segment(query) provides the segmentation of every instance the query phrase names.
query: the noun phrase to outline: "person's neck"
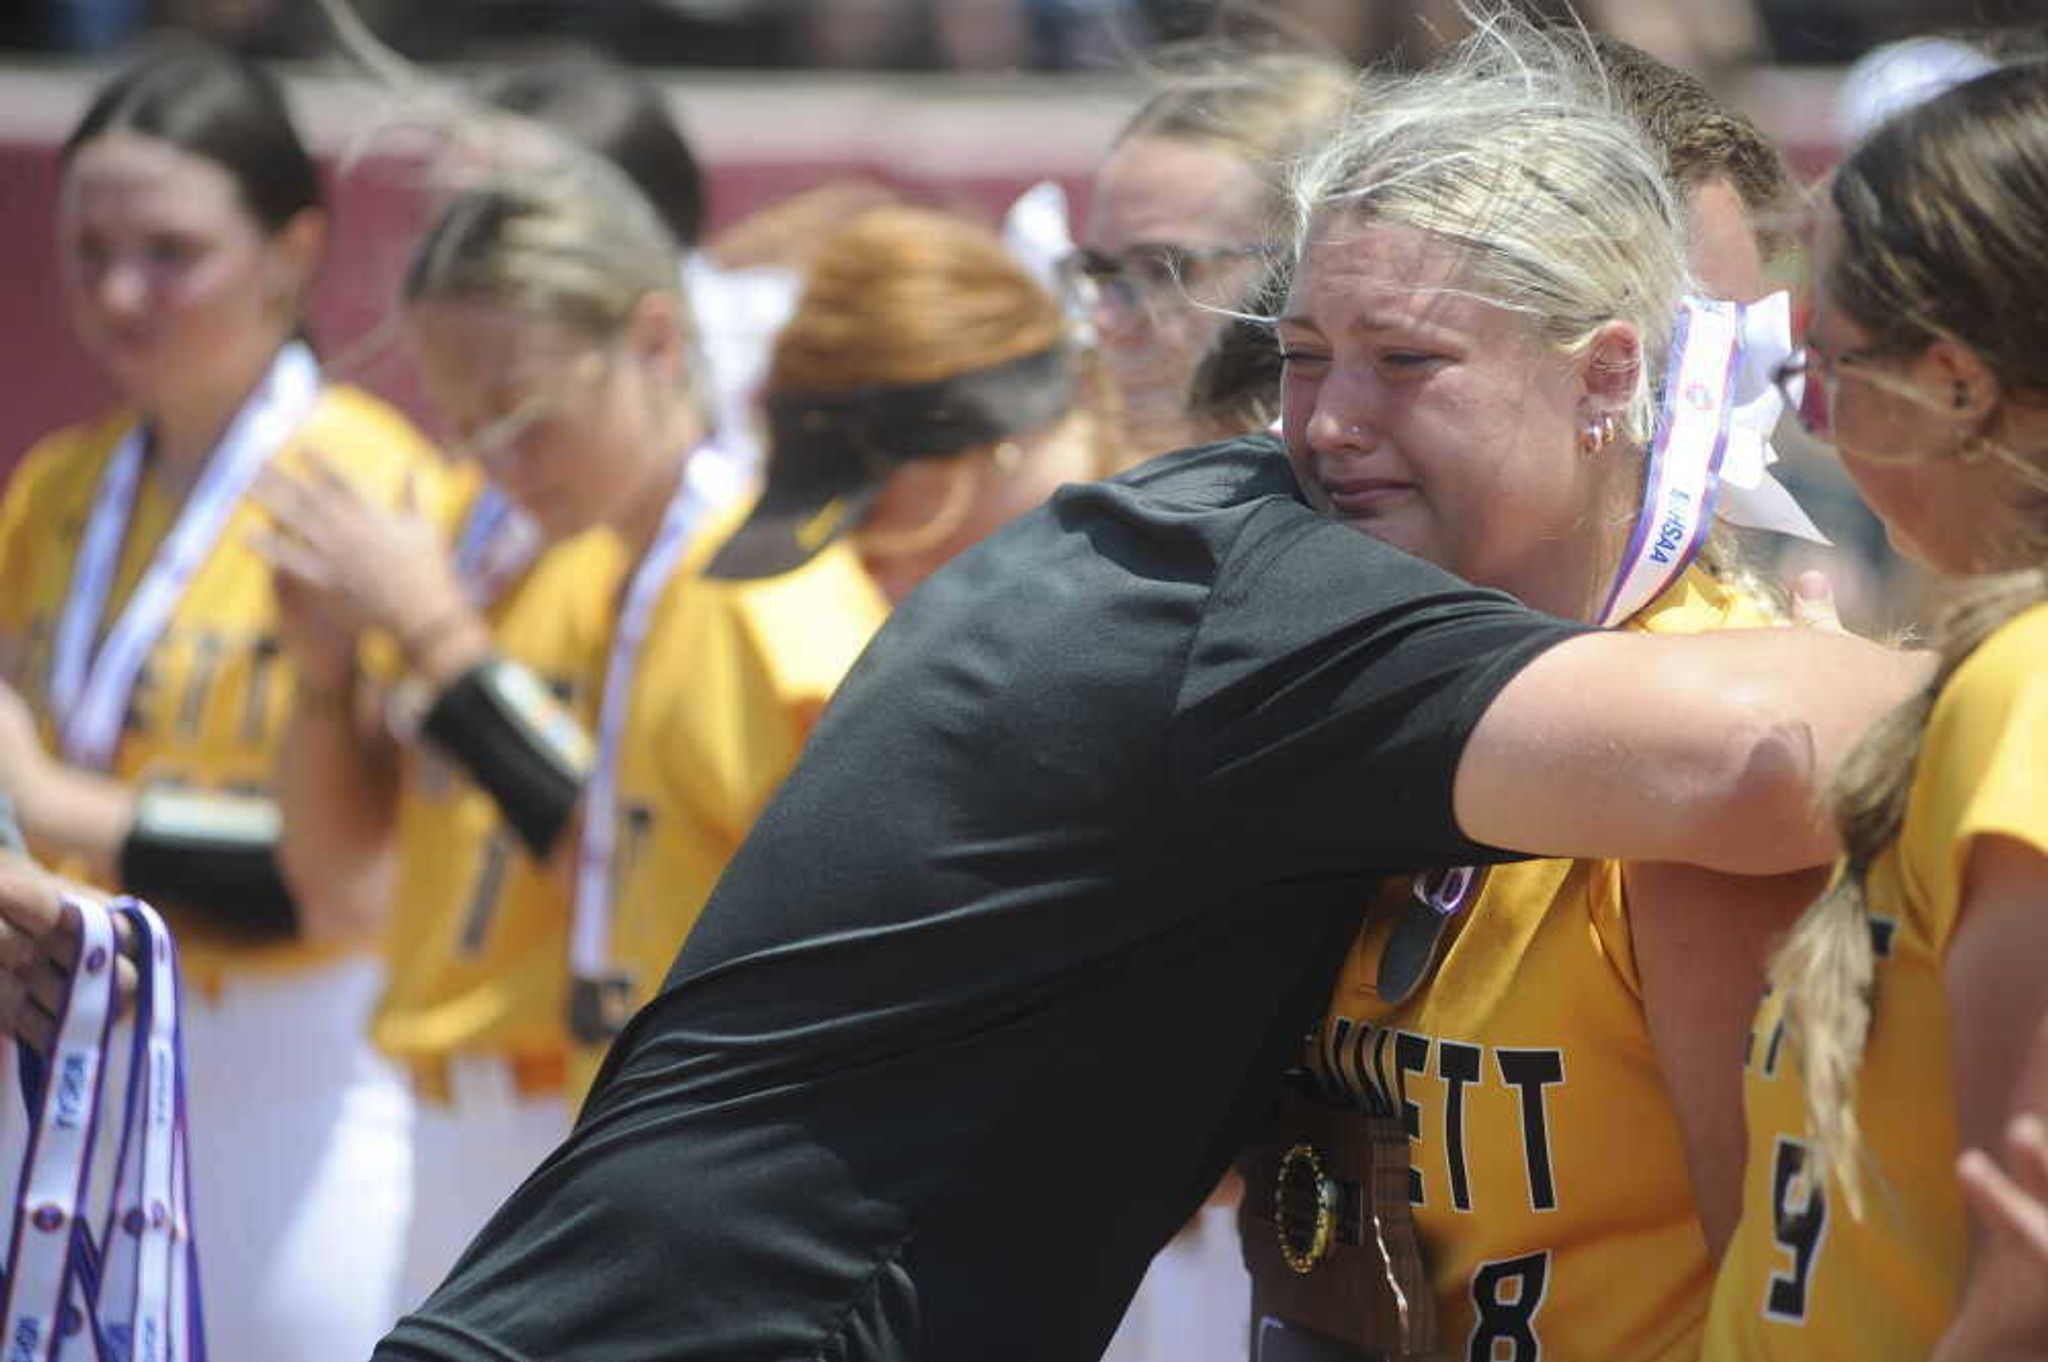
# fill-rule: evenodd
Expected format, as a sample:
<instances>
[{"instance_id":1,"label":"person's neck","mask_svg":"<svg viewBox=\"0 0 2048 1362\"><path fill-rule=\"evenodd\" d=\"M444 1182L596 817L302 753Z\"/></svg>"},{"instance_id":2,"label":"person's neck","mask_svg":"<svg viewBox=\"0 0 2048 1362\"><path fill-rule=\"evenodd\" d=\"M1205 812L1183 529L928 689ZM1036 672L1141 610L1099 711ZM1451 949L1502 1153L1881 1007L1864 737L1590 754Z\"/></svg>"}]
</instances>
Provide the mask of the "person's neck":
<instances>
[{"instance_id":1,"label":"person's neck","mask_svg":"<svg viewBox=\"0 0 2048 1362\"><path fill-rule=\"evenodd\" d=\"M637 561L647 553L658 534L668 508L687 474L688 464L704 433L703 423L695 416L681 416L665 424L667 433L657 446L660 452L648 462L646 471L614 526L632 561Z\"/></svg>"},{"instance_id":2,"label":"person's neck","mask_svg":"<svg viewBox=\"0 0 2048 1362\"><path fill-rule=\"evenodd\" d=\"M279 347L272 346L257 356L213 375L213 381L202 386L185 388L151 402L145 416L148 431L148 473L153 480L176 496L182 496L196 483L231 423L267 373Z\"/></svg>"}]
</instances>

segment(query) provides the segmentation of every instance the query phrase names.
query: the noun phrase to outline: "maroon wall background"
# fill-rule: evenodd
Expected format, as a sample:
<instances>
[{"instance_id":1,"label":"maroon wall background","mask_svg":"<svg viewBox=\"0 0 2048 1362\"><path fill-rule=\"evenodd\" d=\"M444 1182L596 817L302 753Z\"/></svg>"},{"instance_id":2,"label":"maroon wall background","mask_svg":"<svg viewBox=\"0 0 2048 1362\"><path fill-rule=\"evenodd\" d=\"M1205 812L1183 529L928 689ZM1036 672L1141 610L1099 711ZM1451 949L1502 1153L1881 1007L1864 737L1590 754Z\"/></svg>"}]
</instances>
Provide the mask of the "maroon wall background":
<instances>
[{"instance_id":1,"label":"maroon wall background","mask_svg":"<svg viewBox=\"0 0 2048 1362\"><path fill-rule=\"evenodd\" d=\"M708 169L713 232L798 190L849 176L879 181L914 199L993 221L1023 187L1047 177L1065 184L1077 215L1084 210L1087 174L1134 104L1138 92L1124 84L1079 81L860 79L793 77L762 79L689 76L665 87ZM0 480L36 436L100 410L112 397L75 342L64 317L52 235L57 145L105 73L104 68L0 67L0 376ZM403 162L391 159L358 160L336 174L333 152L400 113L389 94L315 75L291 80L294 106L313 146L325 151L334 216L329 260L311 307L314 335L332 369L418 412L418 398L391 330L392 300L420 210ZM1731 93L1780 140L1800 173L1812 175L1829 162L1834 72L1763 71Z\"/></svg>"},{"instance_id":2,"label":"maroon wall background","mask_svg":"<svg viewBox=\"0 0 2048 1362\"><path fill-rule=\"evenodd\" d=\"M1058 178L1078 200L1089 168L1128 104L1119 96L1084 99L1037 121L1042 136L1031 146L1016 146L1015 96L951 98L959 117L936 114L919 91L759 82L693 89L675 100L706 167L711 198L711 234L797 191L850 176L877 181L912 199L993 221L1020 191L1040 178ZM0 481L37 436L102 410L114 397L72 335L64 313L53 234L58 145L104 71L0 70L0 344ZM295 104L326 169L333 219L328 260L311 304L312 333L332 371L390 397L417 415L420 403L394 330L392 302L422 207L406 162L386 157L354 161L341 171L332 152L373 117L360 91L338 95L333 85L294 81ZM1005 145L978 157L962 147L993 135ZM1045 105L1038 95L1024 95L1023 108Z\"/></svg>"}]
</instances>

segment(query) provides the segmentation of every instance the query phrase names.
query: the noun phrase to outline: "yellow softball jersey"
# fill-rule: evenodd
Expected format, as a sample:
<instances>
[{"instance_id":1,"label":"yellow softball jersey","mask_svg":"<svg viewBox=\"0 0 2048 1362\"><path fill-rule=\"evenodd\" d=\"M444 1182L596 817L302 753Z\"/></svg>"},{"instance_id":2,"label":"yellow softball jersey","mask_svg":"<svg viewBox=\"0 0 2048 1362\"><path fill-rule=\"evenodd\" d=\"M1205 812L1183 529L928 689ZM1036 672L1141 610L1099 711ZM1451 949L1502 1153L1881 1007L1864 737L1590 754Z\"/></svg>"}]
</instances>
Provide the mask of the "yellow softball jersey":
<instances>
[{"instance_id":1,"label":"yellow softball jersey","mask_svg":"<svg viewBox=\"0 0 2048 1362\"><path fill-rule=\"evenodd\" d=\"M1873 865L1869 879L1870 926L1877 953L1873 1022L1860 1075L1857 1112L1867 1153L1862 1182L1863 1218L1852 1219L1837 1181L1818 1187L1805 1174L1806 1126L1802 1078L1782 1032L1780 999L1766 996L1752 1030L1743 1076L1748 1136L1742 1216L1715 1283L1705 1356L1720 1362L1781 1358L1919 1362L1928 1356L1954 1308L1965 1265L1966 1220L1954 1173L1957 1152L1949 1027L1943 972L1973 838L1990 833L2010 837L2048 855L2048 604L2009 621L1960 666L1937 700L1924 736L1899 840Z\"/></svg>"},{"instance_id":2,"label":"yellow softball jersey","mask_svg":"<svg viewBox=\"0 0 2048 1362\"><path fill-rule=\"evenodd\" d=\"M700 571L725 535L704 534L663 592L636 670L621 749L612 871L612 957L630 979L630 1003L637 1008L657 991L715 884L767 800L788 774L826 702L886 615L888 606L850 546L838 541L789 574L751 581L705 578ZM601 1048L585 1047L574 1065L572 1095L581 1097L604 1055Z\"/></svg>"},{"instance_id":3,"label":"yellow softball jersey","mask_svg":"<svg viewBox=\"0 0 2048 1362\"><path fill-rule=\"evenodd\" d=\"M261 509L244 499L188 585L139 674L109 773L132 785L159 783L202 792L266 793L274 755L289 709L295 673L278 637L269 568L247 545L263 524ZM47 691L55 628L70 590L81 539L107 463L136 418L122 412L47 436L27 454L8 487L0 524L0 629L16 661L12 681L42 717L45 742L57 750ZM310 449L327 457L373 499L396 505L409 477L427 514L444 517L449 493L446 468L430 445L395 409L357 389L329 385L274 460L289 469ZM187 975L207 987L231 970L282 967L329 958L346 947L286 942L252 946L216 924L203 906L162 905L176 931ZM118 616L182 507L145 475L137 490L102 628Z\"/></svg>"},{"instance_id":4,"label":"yellow softball jersey","mask_svg":"<svg viewBox=\"0 0 2048 1362\"><path fill-rule=\"evenodd\" d=\"M568 997L566 959L571 892L565 878L540 866L505 824L494 801L424 742L408 751L397 833L402 869L386 934L387 988L373 1019L372 1035L381 1050L411 1065L421 1092L438 1094L446 1083L442 1062L460 1053L511 1057L520 1073L565 1075L571 1044L565 1022ZM612 612L626 565L624 550L612 532L599 528L550 548L492 602L487 611L495 651L529 670L586 730L594 724Z\"/></svg>"},{"instance_id":5,"label":"yellow softball jersey","mask_svg":"<svg viewBox=\"0 0 2048 1362\"><path fill-rule=\"evenodd\" d=\"M1474 1362L1643 1362L1696 1356L1712 1275L1672 1106L1649 1038L1617 862L1544 860L1494 867L1473 903L1448 925L1439 967L1425 987L1396 1007L1381 1002L1375 986L1381 951L1393 914L1374 912L1346 961L1309 1059L1331 1096L1400 1118L1411 1139L1410 1201L1440 1314L1445 1354ZM1626 626L1654 634L1767 624L1762 610L1696 567ZM1414 893L1405 879L1386 892Z\"/></svg>"}]
</instances>

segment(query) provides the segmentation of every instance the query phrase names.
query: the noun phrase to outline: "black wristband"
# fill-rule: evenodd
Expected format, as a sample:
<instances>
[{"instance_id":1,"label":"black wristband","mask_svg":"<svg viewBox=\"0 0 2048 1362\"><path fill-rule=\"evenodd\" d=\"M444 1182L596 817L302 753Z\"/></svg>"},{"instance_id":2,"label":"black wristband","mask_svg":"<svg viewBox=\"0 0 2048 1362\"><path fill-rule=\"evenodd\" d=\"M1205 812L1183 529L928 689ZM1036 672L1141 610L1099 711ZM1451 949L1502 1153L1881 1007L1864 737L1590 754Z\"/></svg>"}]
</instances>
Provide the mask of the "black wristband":
<instances>
[{"instance_id":1,"label":"black wristband","mask_svg":"<svg viewBox=\"0 0 2048 1362\"><path fill-rule=\"evenodd\" d=\"M493 659L468 670L437 697L425 717L420 731L466 772L471 780L494 800L508 825L537 859L546 859L572 818L590 767L589 740L581 728L529 671L504 659Z\"/></svg>"},{"instance_id":2,"label":"black wristband","mask_svg":"<svg viewBox=\"0 0 2048 1362\"><path fill-rule=\"evenodd\" d=\"M199 794L158 787L144 789L138 798L131 826L119 852L118 875L123 891L145 900L197 909L257 945L294 938L299 931L298 913L276 857L281 818L273 801L257 797Z\"/></svg>"}]
</instances>

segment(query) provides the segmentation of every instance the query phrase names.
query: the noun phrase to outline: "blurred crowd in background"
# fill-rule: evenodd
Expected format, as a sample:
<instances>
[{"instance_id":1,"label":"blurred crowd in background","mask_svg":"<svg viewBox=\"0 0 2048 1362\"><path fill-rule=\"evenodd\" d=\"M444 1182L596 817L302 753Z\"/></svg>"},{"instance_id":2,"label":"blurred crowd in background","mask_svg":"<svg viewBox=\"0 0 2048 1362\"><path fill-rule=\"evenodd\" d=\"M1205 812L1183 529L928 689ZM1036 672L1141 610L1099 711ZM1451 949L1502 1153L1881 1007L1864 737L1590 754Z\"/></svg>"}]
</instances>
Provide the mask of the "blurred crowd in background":
<instances>
[{"instance_id":1,"label":"blurred crowd in background","mask_svg":"<svg viewBox=\"0 0 2048 1362\"><path fill-rule=\"evenodd\" d=\"M507 44L551 36L593 43L637 64L731 67L989 71L1114 69L1151 44L1208 31L1234 11L1289 25L1363 61L1426 58L1427 30L1453 34L1459 28L1456 0L1263 0L1256 6L1213 0L433 0L364 0L359 7L379 33L409 57L431 60L479 57ZM2048 0L1707 0L1680 6L1643 5L1624 0L1585 0L1574 8L1586 21L1682 67L1704 71L1757 62L1841 64L1889 38L1953 27L2001 27L2048 18ZM154 24L203 30L230 45L269 56L302 56L321 50L326 34L314 6L295 0L13 0L0 22L0 47L88 53L119 45ZM1553 15L1565 9L1557 0L1524 0L1529 9Z\"/></svg>"},{"instance_id":2,"label":"blurred crowd in background","mask_svg":"<svg viewBox=\"0 0 2048 1362\"><path fill-rule=\"evenodd\" d=\"M352 7L384 42L415 61L473 67L563 47L596 51L643 68L661 68L670 93L689 89L692 70L748 71L786 82L796 72L956 74L951 89L981 89L969 82L1022 74L1117 77L1144 70L1150 53L1184 39L1276 32L1367 64L1415 67L1468 30L1458 0L431 0L354 0ZM1789 67L1815 73L1837 108L1783 146L1797 174L1809 182L1903 90L1928 71L2041 46L2048 0L1695 0L1682 4L1643 4L1628 0L1517 0L1539 18L1576 18L1734 93ZM188 30L261 58L334 63L332 31L316 0L13 0L0 17L0 51L28 64L113 58L157 31ZM1759 550L1783 576L1817 566L1833 579L1846 620L1881 633L1910 628L1924 617L1924 583L1890 553L1882 533L1826 453L1788 422L1778 440L1786 476L1838 552L1770 538ZM1788 136L1769 111L1750 109L1768 133ZM1789 281L1801 273L1792 257L1773 271ZM1905 60L1893 60L1905 35L1915 35Z\"/></svg>"}]
</instances>

